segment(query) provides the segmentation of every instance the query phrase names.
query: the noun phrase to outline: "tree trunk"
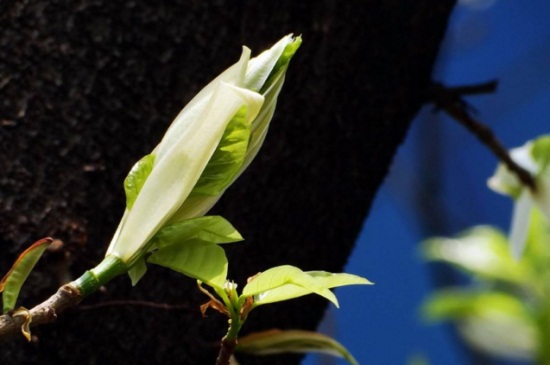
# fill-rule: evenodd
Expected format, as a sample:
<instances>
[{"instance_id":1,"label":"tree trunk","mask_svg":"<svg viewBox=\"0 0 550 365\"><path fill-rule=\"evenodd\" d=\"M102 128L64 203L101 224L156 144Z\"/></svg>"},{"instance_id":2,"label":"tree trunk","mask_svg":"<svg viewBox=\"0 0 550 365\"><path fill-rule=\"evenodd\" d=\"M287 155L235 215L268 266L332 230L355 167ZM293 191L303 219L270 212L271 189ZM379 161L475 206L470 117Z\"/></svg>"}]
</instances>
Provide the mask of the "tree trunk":
<instances>
[{"instance_id":1,"label":"tree trunk","mask_svg":"<svg viewBox=\"0 0 550 365\"><path fill-rule=\"evenodd\" d=\"M5 273L19 252L36 239L50 235L65 242L61 250L48 253L33 272L20 297L20 304L29 308L54 293L57 287L99 263L124 209L123 179L135 161L152 150L175 115L209 80L238 59L243 43L258 53L287 33L302 34L304 42L291 64L270 132L258 158L212 211L231 220L247 241L226 246L230 260L230 276L243 286L247 277L275 265L292 264L304 269L342 271L376 192L411 121L426 98L433 65L454 1L337 0L227 1L128 1L84 0L68 2L45 0L3 0L0 6L0 266ZM198 306L207 300L191 280L162 268L152 267L135 289L127 278L119 278L77 308L63 313L55 324L33 328L34 341L28 345L22 337L1 344L0 364L30 364L213 364L227 321L215 313L202 320ZM256 309L251 315L244 332L275 327L316 329L327 303L313 297ZM114 300L140 300L182 305L176 309L168 310L136 305L115 305ZM247 358L245 364L298 364L299 357Z\"/></svg>"}]
</instances>

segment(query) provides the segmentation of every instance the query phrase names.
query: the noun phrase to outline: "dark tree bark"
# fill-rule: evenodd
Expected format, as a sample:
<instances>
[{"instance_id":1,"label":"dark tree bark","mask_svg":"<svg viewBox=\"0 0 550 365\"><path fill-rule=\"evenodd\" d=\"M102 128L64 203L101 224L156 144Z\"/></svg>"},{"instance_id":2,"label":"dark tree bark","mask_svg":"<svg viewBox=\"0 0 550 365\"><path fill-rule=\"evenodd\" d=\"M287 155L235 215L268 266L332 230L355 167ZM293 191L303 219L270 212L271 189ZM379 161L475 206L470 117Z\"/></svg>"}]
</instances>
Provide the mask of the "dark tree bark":
<instances>
[{"instance_id":1,"label":"dark tree bark","mask_svg":"<svg viewBox=\"0 0 550 365\"><path fill-rule=\"evenodd\" d=\"M50 235L66 242L62 250L45 255L25 287L19 302L29 308L54 293L56 288L99 262L124 209L122 181L132 164L156 145L168 124L187 101L215 75L237 60L243 43L258 53L287 33L303 34L304 43L291 65L270 133L259 157L213 210L229 219L245 235L246 242L227 246L230 259L230 276L242 284L248 276L277 264L293 264L305 269L342 270L376 192L411 121L425 99L430 83L430 74L454 1L338 0L282 1L126 1L84 0L69 2L46 0L3 0L0 4L0 260L0 270L6 271L18 253L34 240ZM127 278L118 278L83 304L91 305L116 300L143 300L185 305L187 309L163 310L138 306L112 306L65 311L55 324L34 328L35 342L28 344L19 338L0 344L0 364L155 364L159 363L212 364L227 321L214 313L202 320L197 306L206 301L191 279L153 266L138 286L132 289ZM245 327L246 331L279 327L315 329L327 304L316 298L306 298L256 310ZM246 364L298 364L298 357L247 359ZM368 290L358 289L359 295L369 296Z\"/></svg>"}]
</instances>

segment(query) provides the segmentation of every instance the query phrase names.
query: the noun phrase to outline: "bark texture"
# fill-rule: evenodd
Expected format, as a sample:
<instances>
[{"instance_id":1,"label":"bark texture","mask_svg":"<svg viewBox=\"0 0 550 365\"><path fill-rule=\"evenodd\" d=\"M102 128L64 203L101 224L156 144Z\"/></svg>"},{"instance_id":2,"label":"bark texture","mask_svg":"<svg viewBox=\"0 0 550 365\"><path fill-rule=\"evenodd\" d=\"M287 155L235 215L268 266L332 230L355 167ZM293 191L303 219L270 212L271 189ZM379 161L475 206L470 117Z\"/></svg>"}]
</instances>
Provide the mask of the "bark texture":
<instances>
[{"instance_id":1,"label":"bark texture","mask_svg":"<svg viewBox=\"0 0 550 365\"><path fill-rule=\"evenodd\" d=\"M274 265L293 264L305 269L342 270L376 192L411 121L429 92L430 74L454 1L349 0L205 1L3 0L0 4L0 250L0 271L6 271L19 252L39 237L50 236L64 240L64 248L47 254L25 285L20 304L30 307L49 296L63 283L99 262L124 209L122 181L132 164L156 145L169 123L186 102L215 75L237 60L243 43L258 53L287 33L303 34L304 43L292 62L267 142L256 160L213 210L231 220L247 240L227 247L231 265L230 276L242 284L247 277ZM163 310L141 306L116 306L64 312L55 324L33 329L36 340L29 344L20 338L0 345L0 364L213 364L227 321L214 313L201 320L198 306L206 300L192 281L163 269L153 267L135 289L125 277L115 280L102 292L86 300L85 304L127 299L189 305L187 310ZM250 315L245 331L279 327L315 329L327 304L313 297L301 300L259 309ZM299 357L247 358L242 364L298 364ZM360 288L357 295L370 296L368 289Z\"/></svg>"}]
</instances>

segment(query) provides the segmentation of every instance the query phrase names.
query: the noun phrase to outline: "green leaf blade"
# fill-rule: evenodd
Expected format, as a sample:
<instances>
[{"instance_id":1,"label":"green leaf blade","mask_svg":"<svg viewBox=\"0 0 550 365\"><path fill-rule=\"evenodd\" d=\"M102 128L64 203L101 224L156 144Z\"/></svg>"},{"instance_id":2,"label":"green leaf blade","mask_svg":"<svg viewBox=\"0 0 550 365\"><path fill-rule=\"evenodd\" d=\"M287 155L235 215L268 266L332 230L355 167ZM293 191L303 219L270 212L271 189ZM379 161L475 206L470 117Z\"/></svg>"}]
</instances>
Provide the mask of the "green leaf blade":
<instances>
[{"instance_id":1,"label":"green leaf blade","mask_svg":"<svg viewBox=\"0 0 550 365\"><path fill-rule=\"evenodd\" d=\"M126 196L126 205L128 210L131 210L144 184L151 172L153 168L155 159L155 155L149 154L140 159L132 168L127 176L124 181L124 188Z\"/></svg>"},{"instance_id":2,"label":"green leaf blade","mask_svg":"<svg viewBox=\"0 0 550 365\"><path fill-rule=\"evenodd\" d=\"M321 289L320 285L308 276L303 271L296 267L289 265L283 265L277 267L271 268L257 275L243 288L242 295L247 297L259 294L268 290L272 290L287 284L293 284L303 286L299 284L300 281L303 285L307 285L316 290Z\"/></svg>"},{"instance_id":3,"label":"green leaf blade","mask_svg":"<svg viewBox=\"0 0 550 365\"><path fill-rule=\"evenodd\" d=\"M343 358L353 365L360 365L345 347L331 337L319 333L299 330L269 330L248 335L240 339L235 351L256 355L268 355L286 353L321 353Z\"/></svg>"},{"instance_id":4,"label":"green leaf blade","mask_svg":"<svg viewBox=\"0 0 550 365\"><path fill-rule=\"evenodd\" d=\"M217 245L196 239L192 239L180 244L174 244L160 249L152 253L146 262L166 267L190 277L201 281L221 291L226 280L227 274L228 263L223 249Z\"/></svg>"},{"instance_id":5,"label":"green leaf blade","mask_svg":"<svg viewBox=\"0 0 550 365\"><path fill-rule=\"evenodd\" d=\"M203 216L189 219L165 226L154 236L153 241L154 246L161 248L170 246L173 244L179 244L191 239L197 239L215 244L220 244L238 242L244 239L237 230L224 218L220 216Z\"/></svg>"},{"instance_id":6,"label":"green leaf blade","mask_svg":"<svg viewBox=\"0 0 550 365\"><path fill-rule=\"evenodd\" d=\"M9 271L0 282L0 292L2 292L3 308L3 312L6 313L14 309L21 288L32 270L44 252L53 241L51 238L44 238L34 243L22 253L20 255Z\"/></svg>"},{"instance_id":7,"label":"green leaf blade","mask_svg":"<svg viewBox=\"0 0 550 365\"><path fill-rule=\"evenodd\" d=\"M261 94L265 93L267 89L269 89L281 73L285 73L290 61L301 45L302 43L302 38L299 36L290 41L285 47L282 53L275 64L269 76L264 84L261 89Z\"/></svg>"},{"instance_id":8,"label":"green leaf blade","mask_svg":"<svg viewBox=\"0 0 550 365\"><path fill-rule=\"evenodd\" d=\"M247 118L248 110L246 106L241 108L228 124L222 137L214 153L210 159L199 179L191 192L189 196L216 196L220 194L230 185L243 163L245 158L251 133L251 120Z\"/></svg>"},{"instance_id":9,"label":"green leaf blade","mask_svg":"<svg viewBox=\"0 0 550 365\"><path fill-rule=\"evenodd\" d=\"M367 279L356 275L345 273L332 273L324 271L309 271L305 273L314 278L319 282L322 287L327 288L331 288L350 285L370 285L374 284Z\"/></svg>"},{"instance_id":10,"label":"green leaf blade","mask_svg":"<svg viewBox=\"0 0 550 365\"><path fill-rule=\"evenodd\" d=\"M546 169L550 163L550 135L543 135L534 140L532 146L531 153L534 159L540 166L542 171L546 170Z\"/></svg>"},{"instance_id":11,"label":"green leaf blade","mask_svg":"<svg viewBox=\"0 0 550 365\"><path fill-rule=\"evenodd\" d=\"M133 286L138 285L137 284L145 274L147 270L147 268L146 263L144 258L141 258L128 270L128 274L130 278L132 285Z\"/></svg>"},{"instance_id":12,"label":"green leaf blade","mask_svg":"<svg viewBox=\"0 0 550 365\"><path fill-rule=\"evenodd\" d=\"M424 258L431 261L445 262L452 265L458 269L482 279L489 280L497 280L516 284L524 282L530 275L525 263L517 260L511 254L507 238L498 230L489 226L477 226L459 235L455 238L433 238L423 242L421 248Z\"/></svg>"},{"instance_id":13,"label":"green leaf blade","mask_svg":"<svg viewBox=\"0 0 550 365\"><path fill-rule=\"evenodd\" d=\"M473 291L453 289L447 289L438 292L430 297L423 306L424 317L431 321L452 320L457 323L460 332L467 342L484 352L492 355L524 359L532 358L537 344L537 331L532 314L521 300L507 293L501 292Z\"/></svg>"},{"instance_id":14,"label":"green leaf blade","mask_svg":"<svg viewBox=\"0 0 550 365\"><path fill-rule=\"evenodd\" d=\"M315 292L311 290L295 284L289 283L278 287L261 292L255 296L254 302L254 306L262 305L284 301L297 298L314 293L320 295L333 303L339 308L339 304L334 294L329 289L319 289Z\"/></svg>"},{"instance_id":15,"label":"green leaf blade","mask_svg":"<svg viewBox=\"0 0 550 365\"><path fill-rule=\"evenodd\" d=\"M288 265L284 265L269 269L255 276L244 288L242 294L243 297L255 296L254 306L287 300L314 293L319 295L334 303L338 308L338 302L336 296L328 289L338 286L360 284L370 284L368 280L354 275L346 274L334 274L322 271L318 271L304 272L298 268Z\"/></svg>"}]
</instances>

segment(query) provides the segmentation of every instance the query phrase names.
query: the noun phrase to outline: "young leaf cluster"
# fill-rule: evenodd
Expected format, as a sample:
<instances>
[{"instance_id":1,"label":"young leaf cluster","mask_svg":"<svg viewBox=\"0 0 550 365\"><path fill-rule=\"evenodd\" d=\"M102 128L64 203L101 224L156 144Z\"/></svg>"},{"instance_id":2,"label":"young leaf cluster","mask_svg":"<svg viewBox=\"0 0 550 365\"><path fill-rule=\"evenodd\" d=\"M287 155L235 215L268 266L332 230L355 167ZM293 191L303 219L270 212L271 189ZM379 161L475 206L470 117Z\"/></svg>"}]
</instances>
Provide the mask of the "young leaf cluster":
<instances>
[{"instance_id":1,"label":"young leaf cluster","mask_svg":"<svg viewBox=\"0 0 550 365\"><path fill-rule=\"evenodd\" d=\"M428 298L423 307L424 316L431 320L451 320L456 323L460 332L466 341L475 347L491 355L506 358L536 361L542 364L548 363L547 351L550 347L550 333L548 329L550 322L550 224L538 209L532 209L525 250L521 258L516 259L511 252L505 235L496 228L485 226L475 227L454 238L434 238L423 243L422 250L426 260L442 262L453 266L467 275L472 279L472 284L467 287L447 288L437 291Z\"/></svg>"},{"instance_id":2,"label":"young leaf cluster","mask_svg":"<svg viewBox=\"0 0 550 365\"><path fill-rule=\"evenodd\" d=\"M529 218L531 209L536 208L544 214L547 220L550 220L550 135L544 135L529 141L523 146L510 150L510 157L519 165L534 176L535 184L535 189L523 186L516 176L503 164L499 164L494 174L488 181L488 186L496 192L507 195L514 199L514 209L509 237L511 249L516 257L520 257L524 247L529 225Z\"/></svg>"},{"instance_id":3,"label":"young leaf cluster","mask_svg":"<svg viewBox=\"0 0 550 365\"><path fill-rule=\"evenodd\" d=\"M343 273L331 273L323 271L313 271L305 272L296 267L288 265L284 265L269 269L250 278L240 294L235 283L226 281L223 288L206 283L214 289L214 295L202 287L199 281L199 288L211 299L200 308L204 314L209 307L229 317L229 329L221 344L231 342L236 343L239 331L253 309L262 305L289 300L310 294L318 294L329 300L338 306L338 301L330 289L341 286L352 285L362 285L373 284L366 279L355 275ZM249 337L239 349L244 352L263 354L289 352L307 352L312 351L323 352L344 357L352 364L357 363L346 349L335 341L323 335L302 331L282 331Z\"/></svg>"}]
</instances>

